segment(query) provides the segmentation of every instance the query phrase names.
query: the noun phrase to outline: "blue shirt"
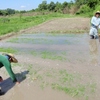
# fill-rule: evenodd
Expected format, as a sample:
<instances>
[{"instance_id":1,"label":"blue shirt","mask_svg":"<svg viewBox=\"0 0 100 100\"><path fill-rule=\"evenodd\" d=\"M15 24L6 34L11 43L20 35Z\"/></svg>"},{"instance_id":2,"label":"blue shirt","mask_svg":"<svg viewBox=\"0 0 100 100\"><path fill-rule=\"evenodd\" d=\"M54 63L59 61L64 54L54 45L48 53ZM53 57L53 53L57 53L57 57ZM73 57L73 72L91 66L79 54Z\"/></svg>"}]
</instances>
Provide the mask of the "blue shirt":
<instances>
[{"instance_id":1,"label":"blue shirt","mask_svg":"<svg viewBox=\"0 0 100 100\"><path fill-rule=\"evenodd\" d=\"M6 55L4 56L8 59L10 58Z\"/></svg>"}]
</instances>

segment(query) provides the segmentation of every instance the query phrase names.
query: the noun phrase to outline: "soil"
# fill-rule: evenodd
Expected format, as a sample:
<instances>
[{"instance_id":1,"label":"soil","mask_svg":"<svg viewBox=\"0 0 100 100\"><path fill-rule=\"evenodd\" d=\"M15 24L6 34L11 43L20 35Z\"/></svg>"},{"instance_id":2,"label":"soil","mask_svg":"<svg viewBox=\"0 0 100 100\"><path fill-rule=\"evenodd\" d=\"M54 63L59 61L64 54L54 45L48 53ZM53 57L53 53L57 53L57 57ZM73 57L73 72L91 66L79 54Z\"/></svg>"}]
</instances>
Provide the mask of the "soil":
<instances>
[{"instance_id":1,"label":"soil","mask_svg":"<svg viewBox=\"0 0 100 100\"><path fill-rule=\"evenodd\" d=\"M38 31L38 33L42 32L40 33L44 32L48 33L53 32L57 32L61 33L59 32L63 33L66 32L64 33L68 32L66 33L71 32L77 33L76 32L88 31L90 26L90 18L59 18L57 19L51 20L44 23L35 27L30 28L25 30L25 33L29 32L32 33L37 33Z\"/></svg>"},{"instance_id":2,"label":"soil","mask_svg":"<svg viewBox=\"0 0 100 100\"><path fill-rule=\"evenodd\" d=\"M18 33L22 33L22 35L17 35L10 38L6 38L6 40L2 40L0 43L0 47L10 47L14 49L18 50L18 53L14 53L19 62L18 64L12 64L14 73L16 73L16 75L18 79L21 83L19 85L12 83L12 81L9 77L8 73L6 72L5 68L1 68L0 73L2 74L0 74L4 79L4 80L0 85L3 91L7 92L6 93L5 95L0 97L0 100L30 100L34 100L32 99L39 100L90 100L99 100L100 98L99 91L100 93L100 86L99 88L100 81L100 77L99 79L100 73L100 61L99 63L100 57L100 50L98 38L97 40L93 40L89 39L88 33L80 34L75 34L77 29L78 30L85 30L85 31L89 30L89 23L90 19L88 18L60 18L62 19L57 19L49 21L37 26L29 28L29 29L22 30ZM86 90L87 90L84 96L78 97L74 97L68 94L63 91L60 91L56 89L52 89L50 85L49 87L46 83L47 82L52 83L50 82L55 82L56 78L58 79L58 75L59 76L57 72L59 70L66 70L68 73L73 74L77 74L79 75L77 76L82 78L79 80L75 80L73 85L81 84L86 85ZM62 61L60 60L44 59L40 57L39 53L43 51L45 51L54 52L58 54L64 53L62 57L66 57L66 60ZM60 32L58 33L69 32L67 31L72 31L75 33L73 34L58 34L53 36L48 32ZM53 78L53 80L49 77L45 77L45 72L49 73L54 74L56 77ZM90 87L96 91L92 93L89 92L88 87L89 87L92 86ZM32 51L36 51L34 54L35 55L37 51L38 55L38 56L33 56L31 52ZM19 41L11 42L12 39L16 39L16 38L20 39ZM29 39L33 38L34 40L34 41L27 40L29 37ZM26 38L25 42L22 38ZM35 41L36 38L39 41ZM48 33L48 35L46 34L44 33ZM57 73L53 73L53 71L55 72ZM90 85L92 84L96 84L94 85ZM34 75L33 73L30 72L34 72ZM65 42L62 41L67 41ZM52 41L51 40L52 37ZM32 77L31 76L32 73Z\"/></svg>"}]
</instances>

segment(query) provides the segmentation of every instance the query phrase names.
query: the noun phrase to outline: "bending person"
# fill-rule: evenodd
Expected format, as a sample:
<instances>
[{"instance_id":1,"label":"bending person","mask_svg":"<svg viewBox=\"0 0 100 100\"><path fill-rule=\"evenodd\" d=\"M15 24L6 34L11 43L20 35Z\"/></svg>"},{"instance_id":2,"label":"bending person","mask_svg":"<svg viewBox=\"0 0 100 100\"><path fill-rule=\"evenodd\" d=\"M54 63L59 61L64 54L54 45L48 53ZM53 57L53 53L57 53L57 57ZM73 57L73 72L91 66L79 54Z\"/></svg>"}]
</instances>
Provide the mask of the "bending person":
<instances>
[{"instance_id":1,"label":"bending person","mask_svg":"<svg viewBox=\"0 0 100 100\"><path fill-rule=\"evenodd\" d=\"M19 62L17 60L13 55L14 54L2 54L4 55L0 55L0 68L2 68L4 66L5 67L13 82L19 83L17 80L15 75L12 70L11 65L12 62L15 63ZM2 92L0 91L1 96L2 94Z\"/></svg>"}]
</instances>

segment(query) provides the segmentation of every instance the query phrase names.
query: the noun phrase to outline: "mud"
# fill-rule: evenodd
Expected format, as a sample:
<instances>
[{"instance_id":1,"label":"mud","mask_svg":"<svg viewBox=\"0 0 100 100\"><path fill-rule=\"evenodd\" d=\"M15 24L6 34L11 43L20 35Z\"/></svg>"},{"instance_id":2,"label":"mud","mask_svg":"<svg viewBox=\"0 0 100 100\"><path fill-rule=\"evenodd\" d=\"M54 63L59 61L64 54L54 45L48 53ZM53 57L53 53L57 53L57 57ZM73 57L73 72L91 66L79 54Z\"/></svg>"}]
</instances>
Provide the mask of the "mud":
<instances>
[{"instance_id":1,"label":"mud","mask_svg":"<svg viewBox=\"0 0 100 100\"><path fill-rule=\"evenodd\" d=\"M21 83L18 85L13 84L8 74L4 68L1 69L0 72L4 79L4 82L0 83L2 90L6 92L6 94L5 95L0 97L0 100L19 100L17 99L24 100L34 100L32 99L39 100L90 100L99 100L100 96L99 94L100 90L99 83L100 85L100 78L99 80L100 72L100 61L99 63L100 57L100 50L99 41L98 39L94 40L89 39L89 37L87 33L83 34L48 34L40 33L36 34L24 34L16 36L12 38L7 39L0 42L0 47L4 48L8 48L9 47L14 49L18 51L15 54L19 62L18 64L12 64L13 71L15 72L18 79ZM78 97L76 96L73 97L70 93L66 93L62 90L56 89L52 89L51 84L55 83L60 84L60 80L58 83L59 76L60 78L61 76L59 72L59 71L65 70L72 75L78 76L73 80L75 82L71 82L71 86L75 86L80 85L85 86L86 90L84 94L84 95ZM92 88L94 92L90 92L91 87ZM65 86L67 86L67 82L66 85L65 84L61 84Z\"/></svg>"}]
</instances>

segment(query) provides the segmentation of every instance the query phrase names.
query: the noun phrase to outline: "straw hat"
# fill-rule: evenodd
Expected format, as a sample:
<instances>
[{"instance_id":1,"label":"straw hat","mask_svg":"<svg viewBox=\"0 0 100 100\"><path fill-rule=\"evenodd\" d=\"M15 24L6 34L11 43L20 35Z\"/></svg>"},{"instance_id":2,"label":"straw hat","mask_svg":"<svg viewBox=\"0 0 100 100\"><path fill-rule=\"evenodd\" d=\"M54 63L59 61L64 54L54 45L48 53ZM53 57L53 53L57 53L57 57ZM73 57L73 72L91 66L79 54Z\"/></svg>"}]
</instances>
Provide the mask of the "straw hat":
<instances>
[{"instance_id":1,"label":"straw hat","mask_svg":"<svg viewBox=\"0 0 100 100\"><path fill-rule=\"evenodd\" d=\"M95 15L98 14L100 14L100 11L96 11Z\"/></svg>"},{"instance_id":2,"label":"straw hat","mask_svg":"<svg viewBox=\"0 0 100 100\"><path fill-rule=\"evenodd\" d=\"M18 63L18 61L14 56L13 54L9 53L3 53L3 55L7 55L11 57L13 63Z\"/></svg>"}]
</instances>

